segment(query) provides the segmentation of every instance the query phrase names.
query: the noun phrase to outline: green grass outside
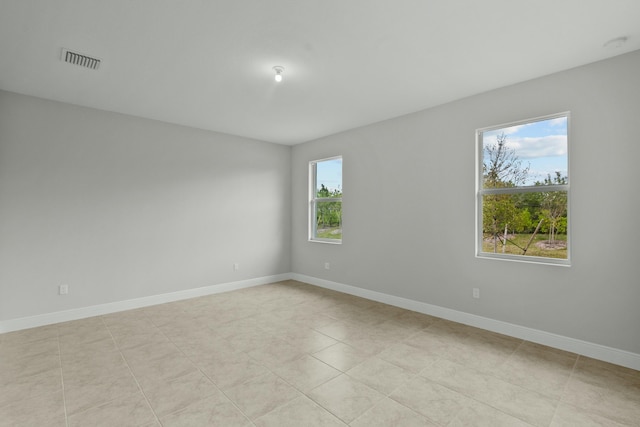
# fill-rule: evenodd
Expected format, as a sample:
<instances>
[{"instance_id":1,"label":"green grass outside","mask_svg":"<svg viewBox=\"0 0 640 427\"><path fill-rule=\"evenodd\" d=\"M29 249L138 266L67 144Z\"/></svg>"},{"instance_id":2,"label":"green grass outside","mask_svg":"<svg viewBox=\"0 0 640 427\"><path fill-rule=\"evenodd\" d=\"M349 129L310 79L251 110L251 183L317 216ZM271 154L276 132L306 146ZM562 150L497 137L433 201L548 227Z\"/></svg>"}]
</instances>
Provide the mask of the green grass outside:
<instances>
[{"instance_id":1,"label":"green grass outside","mask_svg":"<svg viewBox=\"0 0 640 427\"><path fill-rule=\"evenodd\" d=\"M527 251L526 256L534 256L552 258L567 259L567 249L542 249L536 246L536 242L548 241L548 234L537 234ZM509 238L505 251L506 254L522 255L522 250L518 246L524 248L528 242L531 236L530 234L516 234ZM494 246L492 241L483 240L483 252L492 253L494 252ZM562 241L566 243L566 235L556 235L556 241ZM502 242L498 241L496 253L502 253Z\"/></svg>"},{"instance_id":2,"label":"green grass outside","mask_svg":"<svg viewBox=\"0 0 640 427\"><path fill-rule=\"evenodd\" d=\"M342 238L342 232L341 228L337 227L332 227L334 228L330 228L318 229L316 234L318 238L330 239L341 240Z\"/></svg>"}]
</instances>

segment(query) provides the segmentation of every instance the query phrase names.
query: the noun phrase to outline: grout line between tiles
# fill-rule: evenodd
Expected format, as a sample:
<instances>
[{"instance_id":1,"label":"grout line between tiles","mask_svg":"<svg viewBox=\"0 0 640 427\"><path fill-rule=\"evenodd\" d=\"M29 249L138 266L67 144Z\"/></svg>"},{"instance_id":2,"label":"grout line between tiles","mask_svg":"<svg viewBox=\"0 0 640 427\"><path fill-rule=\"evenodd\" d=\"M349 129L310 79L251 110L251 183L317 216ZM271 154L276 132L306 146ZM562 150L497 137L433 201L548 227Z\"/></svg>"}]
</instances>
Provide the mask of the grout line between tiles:
<instances>
[{"instance_id":1,"label":"grout line between tiles","mask_svg":"<svg viewBox=\"0 0 640 427\"><path fill-rule=\"evenodd\" d=\"M253 422L236 404L210 377L192 360L192 358L186 355L180 346L179 346L170 338L157 325L156 326L150 318L149 320L168 341L174 345L177 349L198 371L202 375L210 381L225 397L251 424L251 425L256 426ZM192 405L188 405L185 407L177 410L166 416L176 413L187 408ZM208 329L212 329L208 326L204 326ZM147 317L146 313L142 313ZM186 311L182 310L186 313L187 315ZM158 420L159 424L161 422Z\"/></svg>"},{"instance_id":2,"label":"grout line between tiles","mask_svg":"<svg viewBox=\"0 0 640 427\"><path fill-rule=\"evenodd\" d=\"M103 317L101 315L101 320L109 333L120 354L136 384L141 393L142 394L158 425L162 425L159 418L140 384L137 379L121 349L118 345L110 329L108 324L105 322Z\"/></svg>"},{"instance_id":3,"label":"grout line between tiles","mask_svg":"<svg viewBox=\"0 0 640 427\"><path fill-rule=\"evenodd\" d=\"M559 398L552 417L551 420L550 424L553 424L553 420L554 420L557 414L559 406L564 400L566 391L573 376L577 366L579 360L581 356L580 355L576 355L571 371L565 383L561 394Z\"/></svg>"},{"instance_id":4,"label":"grout line between tiles","mask_svg":"<svg viewBox=\"0 0 640 427\"><path fill-rule=\"evenodd\" d=\"M66 397L64 381L64 376L62 366L62 353L61 349L59 333L57 333L58 355L60 370L60 376L62 392L63 402L63 408L65 420L66 427L69 427L69 418L67 413L66 402Z\"/></svg>"}]
</instances>

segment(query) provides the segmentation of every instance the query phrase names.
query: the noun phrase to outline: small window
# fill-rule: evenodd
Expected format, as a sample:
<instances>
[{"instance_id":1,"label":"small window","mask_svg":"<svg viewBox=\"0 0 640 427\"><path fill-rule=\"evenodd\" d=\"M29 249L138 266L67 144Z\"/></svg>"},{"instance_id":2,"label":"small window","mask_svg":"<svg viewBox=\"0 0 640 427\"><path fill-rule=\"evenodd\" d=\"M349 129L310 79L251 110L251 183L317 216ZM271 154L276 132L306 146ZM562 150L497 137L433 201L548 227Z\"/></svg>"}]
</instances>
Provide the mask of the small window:
<instances>
[{"instance_id":1,"label":"small window","mask_svg":"<svg viewBox=\"0 0 640 427\"><path fill-rule=\"evenodd\" d=\"M309 240L331 243L342 243L342 156L320 160L310 162L310 209Z\"/></svg>"},{"instance_id":2,"label":"small window","mask_svg":"<svg viewBox=\"0 0 640 427\"><path fill-rule=\"evenodd\" d=\"M555 115L477 130L478 157L477 192L477 257L498 258L568 265L570 249L569 236L569 169L568 146L569 112Z\"/></svg>"}]
</instances>

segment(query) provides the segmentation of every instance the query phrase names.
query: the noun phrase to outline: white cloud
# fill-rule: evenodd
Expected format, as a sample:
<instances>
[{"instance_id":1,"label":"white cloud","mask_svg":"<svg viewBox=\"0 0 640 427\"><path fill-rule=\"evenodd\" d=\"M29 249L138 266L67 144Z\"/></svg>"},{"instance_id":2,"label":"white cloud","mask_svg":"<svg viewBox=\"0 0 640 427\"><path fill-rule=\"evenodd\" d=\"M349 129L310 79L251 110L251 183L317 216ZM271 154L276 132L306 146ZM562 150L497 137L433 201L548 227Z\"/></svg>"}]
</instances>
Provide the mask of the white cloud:
<instances>
[{"instance_id":1,"label":"white cloud","mask_svg":"<svg viewBox=\"0 0 640 427\"><path fill-rule=\"evenodd\" d=\"M548 122L550 126L555 127L561 127L566 128L567 122L567 117L559 117L554 119L553 119Z\"/></svg>"},{"instance_id":2,"label":"white cloud","mask_svg":"<svg viewBox=\"0 0 640 427\"><path fill-rule=\"evenodd\" d=\"M530 159L544 157L567 156L567 135L547 135L549 136L537 137L526 137L513 139L507 141L507 146L516 150L517 156L521 159Z\"/></svg>"},{"instance_id":3,"label":"white cloud","mask_svg":"<svg viewBox=\"0 0 640 427\"><path fill-rule=\"evenodd\" d=\"M500 135L504 133L504 135L510 135L514 134L518 132L523 128L531 125L533 123L525 123L527 124L517 125L485 132L485 137L492 137Z\"/></svg>"},{"instance_id":4,"label":"white cloud","mask_svg":"<svg viewBox=\"0 0 640 427\"><path fill-rule=\"evenodd\" d=\"M526 127L531 125L533 123L528 123L526 124L518 125L505 128L501 129L502 133L503 131L505 135L510 135L518 132L522 129Z\"/></svg>"}]
</instances>

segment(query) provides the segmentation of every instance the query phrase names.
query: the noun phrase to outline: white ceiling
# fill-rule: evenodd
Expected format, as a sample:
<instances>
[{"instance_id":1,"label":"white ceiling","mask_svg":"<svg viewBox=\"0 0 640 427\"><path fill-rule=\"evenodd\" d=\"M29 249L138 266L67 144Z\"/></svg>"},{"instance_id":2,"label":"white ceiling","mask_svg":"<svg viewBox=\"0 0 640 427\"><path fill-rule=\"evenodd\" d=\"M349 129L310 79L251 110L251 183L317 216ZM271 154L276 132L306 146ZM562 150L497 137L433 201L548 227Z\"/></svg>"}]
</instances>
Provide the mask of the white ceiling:
<instances>
[{"instance_id":1,"label":"white ceiling","mask_svg":"<svg viewBox=\"0 0 640 427\"><path fill-rule=\"evenodd\" d=\"M640 49L640 0L173 0L0 0L0 89L90 107L284 144L295 144L419 110L489 90ZM63 47L103 59L100 68L94 71L61 62L60 53ZM627 43L617 48L604 48L605 41L622 36L628 37ZM285 66L283 83L274 83L272 66Z\"/></svg>"}]
</instances>

